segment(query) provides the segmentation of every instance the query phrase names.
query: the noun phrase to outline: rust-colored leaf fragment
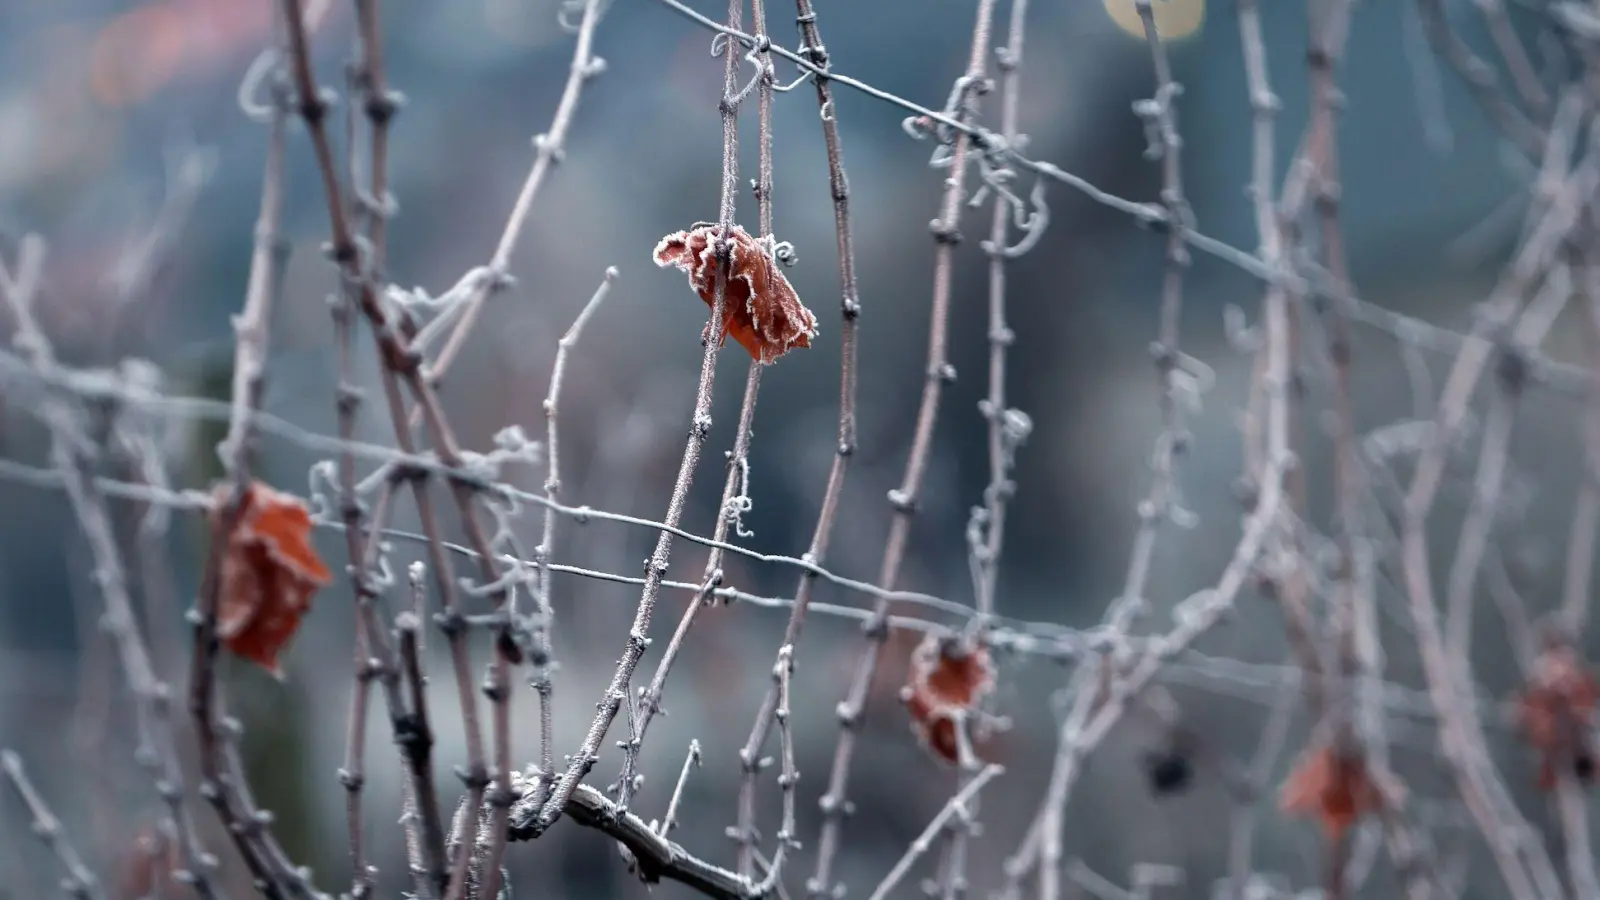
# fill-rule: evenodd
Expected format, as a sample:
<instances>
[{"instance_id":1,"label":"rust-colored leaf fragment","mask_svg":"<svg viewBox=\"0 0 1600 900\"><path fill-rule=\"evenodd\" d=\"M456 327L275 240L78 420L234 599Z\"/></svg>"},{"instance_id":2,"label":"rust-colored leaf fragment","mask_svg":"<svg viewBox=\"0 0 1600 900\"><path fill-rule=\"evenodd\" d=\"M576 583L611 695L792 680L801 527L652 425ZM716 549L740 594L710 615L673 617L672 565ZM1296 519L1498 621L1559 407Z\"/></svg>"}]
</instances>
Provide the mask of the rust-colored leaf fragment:
<instances>
[{"instance_id":1,"label":"rust-colored leaf fragment","mask_svg":"<svg viewBox=\"0 0 1600 900\"><path fill-rule=\"evenodd\" d=\"M729 334L762 364L770 364L794 347L808 348L817 334L817 317L805 307L766 247L736 224L728 232L729 274L726 287L722 327L718 340L724 344ZM714 306L717 265L716 241L717 223L695 223L690 229L666 235L656 246L652 257L659 267L674 266L687 274L690 285L709 306ZM703 332L703 339L711 339L709 332Z\"/></svg>"},{"instance_id":2,"label":"rust-colored leaf fragment","mask_svg":"<svg viewBox=\"0 0 1600 900\"><path fill-rule=\"evenodd\" d=\"M222 553L217 618L218 637L233 654L258 664L276 677L282 677L277 656L293 636L315 593L331 581L331 575L310 541L311 520L308 508L299 498L254 481L245 490L235 527L229 535L219 535L220 521L216 511L211 516L213 539L227 539L227 545ZM220 510L229 493L228 485L215 489L216 508Z\"/></svg>"},{"instance_id":3,"label":"rust-colored leaf fragment","mask_svg":"<svg viewBox=\"0 0 1600 900\"><path fill-rule=\"evenodd\" d=\"M936 756L950 763L963 763L963 750L972 751L975 737L970 728L974 720L987 721L976 707L995 687L995 670L988 648L981 642L972 643L957 637L930 632L912 652L907 683L899 694L910 714L913 731L922 745Z\"/></svg>"},{"instance_id":4,"label":"rust-colored leaf fragment","mask_svg":"<svg viewBox=\"0 0 1600 900\"><path fill-rule=\"evenodd\" d=\"M165 900L181 893L192 896L192 889L181 887L170 875L181 867L178 843L154 825L145 825L134 834L132 844L122 852L113 896L119 900L142 898L146 900Z\"/></svg>"},{"instance_id":5,"label":"rust-colored leaf fragment","mask_svg":"<svg viewBox=\"0 0 1600 900\"><path fill-rule=\"evenodd\" d=\"M1600 684L1569 641L1554 631L1546 636L1545 644L1534 664L1527 688L1517 702L1518 724L1524 738L1539 754L1538 786L1547 792L1556 786L1558 772L1567 768L1581 784L1591 783L1595 777L1596 759L1591 737L1596 706L1600 699Z\"/></svg>"},{"instance_id":6,"label":"rust-colored leaf fragment","mask_svg":"<svg viewBox=\"0 0 1600 900\"><path fill-rule=\"evenodd\" d=\"M1307 752L1283 783L1280 794L1280 807L1285 813L1319 819L1331 846L1337 846L1351 827L1361 818L1382 808L1382 796L1366 767L1365 762L1359 755L1336 752L1332 745L1325 745Z\"/></svg>"}]
</instances>

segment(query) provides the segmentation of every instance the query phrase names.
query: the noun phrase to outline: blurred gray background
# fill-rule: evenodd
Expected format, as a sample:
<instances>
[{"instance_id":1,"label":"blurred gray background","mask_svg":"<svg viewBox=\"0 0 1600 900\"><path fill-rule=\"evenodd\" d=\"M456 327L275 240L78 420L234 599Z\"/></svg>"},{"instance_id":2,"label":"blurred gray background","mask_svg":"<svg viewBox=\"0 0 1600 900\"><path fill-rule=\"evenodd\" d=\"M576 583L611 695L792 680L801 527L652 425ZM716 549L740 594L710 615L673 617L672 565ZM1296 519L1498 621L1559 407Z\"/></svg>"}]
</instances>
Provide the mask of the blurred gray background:
<instances>
[{"instance_id":1,"label":"blurred gray background","mask_svg":"<svg viewBox=\"0 0 1600 900\"><path fill-rule=\"evenodd\" d=\"M229 319L243 300L266 133L238 109L239 78L268 37L266 0L152 0L135 3L11 0L0 5L0 237L37 230L51 243L42 316L65 359L94 366L137 355L159 363L168 393L221 396L232 359ZM692 403L705 305L647 257L659 236L717 214L720 67L707 32L654 1L615 0L595 37L608 69L586 85L562 164L547 181L511 267L519 283L494 299L443 393L464 443L482 450L506 423L542 436L540 409L557 340L610 265L622 274L570 364L563 411L566 500L655 519L663 513ZM1033 416L1036 431L1021 452L998 603L1004 616L1083 627L1119 592L1159 414L1148 344L1155 336L1163 242L1122 215L1051 184L1049 233L1012 267L1010 402ZM1365 298L1460 330L1513 239L1526 172L1512 164L1455 77L1428 53L1408 2L1359 3L1343 67L1344 223L1356 282ZM391 82L409 99L393 129L391 278L438 293L489 256L565 80L573 46L552 0L458 0L383 4ZM112 882L151 806L143 780L125 754L126 705L94 618L98 605L71 514L60 495L0 480L0 744L14 745ZM921 386L933 248L928 232L944 176L901 128L903 110L836 86L837 113L851 185L861 297L860 438L828 567L865 580L875 574ZM775 111L776 233L799 253L789 278L822 322L820 339L767 372L754 431L749 547L798 556L808 542L833 449L838 390L838 284L826 166L812 91L780 95ZM348 883L338 769L350 679L351 604L343 584L325 590L287 656L285 684L240 667L230 673L257 795L277 813L282 839L328 889ZM1147 47L1118 28L1101 0L1033 0L1021 79L1026 150L1119 195L1154 202L1160 178L1130 104L1153 91ZM702 742L706 765L690 778L680 840L705 857L731 863L737 758L781 633L784 613L738 605L708 611L692 634L641 762L648 781L634 809L659 817L690 738ZM1184 348L1217 369L1179 483L1200 525L1164 536L1150 593L1159 611L1214 580L1237 538L1237 427L1248 363L1225 343L1222 308L1235 303L1255 316L1257 281L1199 255L1185 289ZM1120 882L1134 862L1174 862L1190 876L1171 896L1205 896L1224 865L1226 794L1204 771L1181 796L1154 797L1138 761L1166 737L1135 716L1095 756L1070 808L1066 851ZM948 393L903 586L968 603L973 593L962 531L988 477L983 425L985 303L984 209L969 211L957 265L951 356L960 376ZM1249 111L1233 2L1209 0L1200 31L1172 44L1188 190L1200 230L1249 251L1257 244L1247 201ZM335 364L326 298L337 284L318 248L328 229L305 131L294 127L284 230L294 249L274 323L265 407L310 430L333 434ZM896 644L874 698L853 784L842 878L864 897L949 794L955 776L918 749L895 697L906 645ZM936 108L965 64L975 3L944 0L816 0L835 70ZM996 708L1016 723L1000 744L1009 773L987 791L970 877L987 889L1027 823L1054 748L1050 695L1068 671L1044 659L1003 658ZM1276 607L1247 594L1240 617L1202 642L1204 653L1263 664L1229 680L1195 662L1174 674L1185 720L1226 755L1249 754L1286 654ZM558 753L576 749L639 596L634 586L557 578ZM795 721L803 838L814 845L817 806L837 730L832 713L862 639L853 623L813 616L798 654ZM1552 586L1580 452L1569 403L1530 398L1514 451L1536 470L1525 531L1535 595ZM568 826L507 854L520 897L644 897L608 839ZM1282 166L1306 123L1304 3L1263 2L1272 80L1285 105L1276 130ZM385 891L401 886L397 762L380 713L370 733L369 840ZM1360 332L1355 392L1363 430L1411 414L1401 358L1385 335ZM730 345L718 372L715 423L685 526L709 532L737 411L744 355ZM643 528L562 522L558 560L634 576L655 538ZM55 879L9 796L0 807L0 897L38 897ZM1319 838L1309 823L1262 829L1258 861L1301 887L1319 882ZM173 480L202 488L214 475L218 423L172 422ZM40 465L46 441L35 420L0 396L0 455ZM339 1L315 40L322 81L338 88L352 33L350 5ZM302 495L314 454L270 437L263 440L261 477ZM793 594L794 571L730 559L727 583L766 597ZM168 550L189 602L204 540L200 521L179 517ZM442 664L434 679L441 765L463 759ZM1431 732L1396 724L1397 766L1433 753ZM536 753L533 691L516 693L518 757ZM697 581L706 551L679 541L670 577ZM741 116L741 184L755 171L754 116ZM660 648L688 598L668 594L654 625ZM792 8L771 4L773 39L796 46ZM367 405L362 437L389 440L381 404ZM1469 41L1482 38L1467 3L1450 3ZM1412 673L1403 639L1389 656L1395 681ZM614 780L619 761L610 745L591 782ZM865 599L822 584L818 599L860 606ZM1446 797L1438 776L1417 776L1416 795ZM777 790L762 798L765 830L776 831ZM326 532L318 548L342 566L343 542ZM1576 357L1576 339L1558 331L1549 352ZM364 340L360 372L370 386L377 366ZM1486 682L1510 672L1495 645ZM539 517L525 511L520 526L532 547ZM753 224L754 201L745 190L739 218Z\"/></svg>"}]
</instances>

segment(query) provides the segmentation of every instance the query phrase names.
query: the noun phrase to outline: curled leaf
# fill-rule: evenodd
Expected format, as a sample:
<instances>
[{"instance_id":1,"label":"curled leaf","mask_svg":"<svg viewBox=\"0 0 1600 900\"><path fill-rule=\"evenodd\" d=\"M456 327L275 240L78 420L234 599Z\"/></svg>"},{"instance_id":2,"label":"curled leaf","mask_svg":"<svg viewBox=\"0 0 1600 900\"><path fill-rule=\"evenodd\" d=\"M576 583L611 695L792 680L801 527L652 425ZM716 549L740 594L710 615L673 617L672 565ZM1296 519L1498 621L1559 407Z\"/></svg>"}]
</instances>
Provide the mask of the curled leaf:
<instances>
[{"instance_id":1,"label":"curled leaf","mask_svg":"<svg viewBox=\"0 0 1600 900\"><path fill-rule=\"evenodd\" d=\"M1540 754L1538 781L1540 789L1548 791L1555 787L1558 772L1567 768L1579 782L1586 784L1594 780L1596 765L1595 752L1590 738L1596 706L1600 699L1600 684L1568 640L1554 632L1546 637L1545 645L1534 663L1527 689L1517 702L1518 724L1525 741Z\"/></svg>"},{"instance_id":2,"label":"curled leaf","mask_svg":"<svg viewBox=\"0 0 1600 900\"><path fill-rule=\"evenodd\" d=\"M1305 754L1283 784L1280 795L1280 807L1287 813L1319 819L1331 845L1337 846L1347 832L1359 819L1382 808L1382 796L1360 755L1336 752L1334 746L1324 745Z\"/></svg>"},{"instance_id":3,"label":"curled leaf","mask_svg":"<svg viewBox=\"0 0 1600 900\"><path fill-rule=\"evenodd\" d=\"M217 534L220 524L216 512L211 518L214 540L226 538L227 544L222 553L217 618L217 635L231 653L260 665L276 677L283 677L276 657L293 636L315 593L331 581L331 574L316 552L310 540L311 520L308 508L299 498L254 481L244 491L236 525L228 535ZM229 491L225 484L214 491L219 510Z\"/></svg>"},{"instance_id":4,"label":"curled leaf","mask_svg":"<svg viewBox=\"0 0 1600 900\"><path fill-rule=\"evenodd\" d=\"M955 637L930 632L912 652L907 682L900 695L910 714L913 731L922 745L937 757L952 763L969 764L973 735L970 730L973 720L988 721L976 707L995 687L995 670L989 651L983 643L969 643Z\"/></svg>"},{"instance_id":5,"label":"curled leaf","mask_svg":"<svg viewBox=\"0 0 1600 900\"><path fill-rule=\"evenodd\" d=\"M807 348L817 333L817 318L802 303L768 250L736 224L728 230L729 273L726 287L720 343L730 335L757 360L768 365L794 347ZM687 274L691 286L708 305L714 305L717 266L716 237L719 227L714 223L697 223L688 230L666 235L657 245L652 256L659 267L674 266ZM711 339L710 333L703 333L703 339Z\"/></svg>"}]
</instances>

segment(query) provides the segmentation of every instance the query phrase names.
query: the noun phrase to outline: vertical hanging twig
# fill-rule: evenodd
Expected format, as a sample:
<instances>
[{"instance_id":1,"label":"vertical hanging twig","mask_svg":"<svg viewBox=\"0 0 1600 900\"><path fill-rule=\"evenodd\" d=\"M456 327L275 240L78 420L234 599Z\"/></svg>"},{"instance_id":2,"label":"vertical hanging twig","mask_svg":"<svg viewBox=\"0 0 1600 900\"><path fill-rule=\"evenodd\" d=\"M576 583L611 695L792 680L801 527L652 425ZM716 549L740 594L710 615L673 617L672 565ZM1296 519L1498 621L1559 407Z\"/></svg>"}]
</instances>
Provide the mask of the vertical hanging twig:
<instances>
[{"instance_id":1,"label":"vertical hanging twig","mask_svg":"<svg viewBox=\"0 0 1600 900\"><path fill-rule=\"evenodd\" d=\"M857 324L861 309L856 280L854 246L849 207L850 189L844 165L831 85L825 73L829 64L810 0L797 0L797 23L804 43L803 54L822 74L813 75L829 172L830 194L833 202L840 284L841 336L840 397L837 442L812 538L803 558L820 567L826 558L856 437L856 382ZM736 831L740 836L739 872L748 879L754 875L755 794L759 767L745 761L758 760L782 705L781 684L775 677L759 707L746 742L740 751L741 775ZM818 575L810 568L801 575L779 650L797 647Z\"/></svg>"},{"instance_id":2,"label":"vertical hanging twig","mask_svg":"<svg viewBox=\"0 0 1600 900\"><path fill-rule=\"evenodd\" d=\"M702 364L689 434L663 523L674 530L682 517L689 490L711 422L710 410L715 374L715 361L720 344L729 272L729 235L733 226L737 193L738 150L736 85L740 57L730 38L722 37L712 45L724 54L724 86L720 107L723 129L723 149L721 195L715 245L718 264L708 325L704 332ZM530 826L536 834L550 827L561 815L578 784L598 760L598 749L628 694L635 669L649 643L648 632L670 558L672 533L663 529L648 562L644 586L623 654L580 748ZM741 1L729 0L728 27L737 30L741 23Z\"/></svg>"},{"instance_id":3,"label":"vertical hanging twig","mask_svg":"<svg viewBox=\"0 0 1600 900\"><path fill-rule=\"evenodd\" d=\"M966 177L972 141L968 133L960 130L951 137L953 144L939 217L929 225L936 245L927 360L922 396L902 482L889 496L894 512L876 584L885 591L895 589L909 543L911 524L932 454L932 441L944 385L955 377L947 358L947 336L955 246L960 240L960 217L964 207ZM808 893L818 897L833 891L832 870L848 805L846 789L867 699L889 631L890 604L882 598L876 602L863 647L844 702L839 705L840 729L826 791L820 802L824 820L819 840L815 874L808 884ZM987 89L985 62L988 52L995 0L979 0L967 67L953 96L956 121L969 124L977 115L977 97Z\"/></svg>"}]
</instances>

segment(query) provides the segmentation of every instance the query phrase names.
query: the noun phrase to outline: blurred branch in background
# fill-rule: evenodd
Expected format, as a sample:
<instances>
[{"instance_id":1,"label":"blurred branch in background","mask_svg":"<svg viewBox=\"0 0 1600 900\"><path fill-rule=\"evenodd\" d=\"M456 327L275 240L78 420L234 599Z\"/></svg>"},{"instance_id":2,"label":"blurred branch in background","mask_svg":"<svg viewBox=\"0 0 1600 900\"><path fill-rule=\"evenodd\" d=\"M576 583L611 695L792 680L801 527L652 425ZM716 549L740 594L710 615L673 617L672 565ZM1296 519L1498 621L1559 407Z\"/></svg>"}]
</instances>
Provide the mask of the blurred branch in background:
<instances>
[{"instance_id":1,"label":"blurred branch in background","mask_svg":"<svg viewBox=\"0 0 1600 900\"><path fill-rule=\"evenodd\" d=\"M403 14L378 0L231 5L172 0L112 11L84 0L68 12L8 10L5 32L92 54L0 74L0 124L15 116L16 150L1 153L0 283L14 350L0 350L0 634L9 822L32 826L50 853L0 855L5 891L89 898L407 896L425 900L631 895L631 880L718 898L901 896L1153 897L1190 889L1221 897L1592 897L1596 889L1587 811L1599 695L1586 628L1600 493L1597 253L1600 16L1569 1L1261 4L1186 0L1111 0L1064 9L977 0L961 24L916 4L797 1L787 39L766 0L732 0L714 16L683 2L475 3ZM167 187L153 217L93 184L136 185L147 132L178 119L216 144L161 160ZM1405 154L1383 117L1418 120L1419 167L1470 179L1457 196L1404 195ZM56 758L45 735L68 716L103 718L104 745ZM809 306L837 272L838 375ZM669 281L619 275L653 243L656 266L680 268L705 310ZM730 335L747 378L737 413L717 378ZM940 195L930 249L911 227L932 194ZM973 253L960 224L989 205L989 231ZM740 181L741 131L755 134L755 177ZM721 486L694 475L724 440ZM395 749L368 739L376 697ZM1257 828L1270 816L1309 819L1317 828ZM513 155L530 115L550 125ZM326 73L345 46L344 97ZM590 784L593 767L614 759L616 780Z\"/></svg>"}]
</instances>

